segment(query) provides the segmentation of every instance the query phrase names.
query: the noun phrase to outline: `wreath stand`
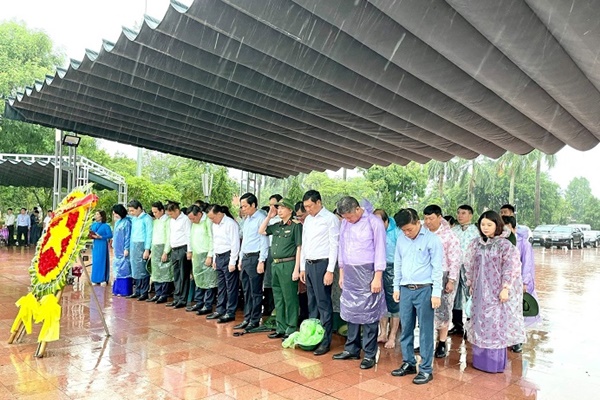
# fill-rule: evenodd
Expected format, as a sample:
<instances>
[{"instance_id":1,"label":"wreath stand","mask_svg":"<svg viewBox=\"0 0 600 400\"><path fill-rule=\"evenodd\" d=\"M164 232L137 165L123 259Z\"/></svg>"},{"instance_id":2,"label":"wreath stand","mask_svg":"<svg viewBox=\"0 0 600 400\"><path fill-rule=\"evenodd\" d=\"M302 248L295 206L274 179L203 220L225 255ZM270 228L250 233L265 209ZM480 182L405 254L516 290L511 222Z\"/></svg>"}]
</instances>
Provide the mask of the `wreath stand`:
<instances>
[{"instance_id":1,"label":"wreath stand","mask_svg":"<svg viewBox=\"0 0 600 400\"><path fill-rule=\"evenodd\" d=\"M86 277L87 284L90 286L91 297L93 298L101 318L105 332L107 337L109 337L110 333L99 301L92 285L90 276L84 263L83 262L81 255L78 256L78 261L83 267L83 271ZM17 329L11 335L8 341L8 344L12 344L16 341L17 343L21 342L25 332L25 324L21 321ZM34 355L37 358L43 358L45 353L48 342L44 341L40 341ZM62 298L63 288L55 294L59 304L60 304Z\"/></svg>"}]
</instances>

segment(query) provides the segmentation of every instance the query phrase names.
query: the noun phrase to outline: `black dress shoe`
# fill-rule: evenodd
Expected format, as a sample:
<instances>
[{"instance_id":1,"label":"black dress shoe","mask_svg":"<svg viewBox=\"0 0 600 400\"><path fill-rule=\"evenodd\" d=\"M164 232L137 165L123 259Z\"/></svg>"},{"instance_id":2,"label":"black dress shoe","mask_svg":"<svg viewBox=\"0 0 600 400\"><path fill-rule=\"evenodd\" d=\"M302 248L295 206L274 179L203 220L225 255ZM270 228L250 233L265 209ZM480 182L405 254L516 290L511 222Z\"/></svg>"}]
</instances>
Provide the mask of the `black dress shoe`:
<instances>
[{"instance_id":1,"label":"black dress shoe","mask_svg":"<svg viewBox=\"0 0 600 400\"><path fill-rule=\"evenodd\" d=\"M148 302L155 302L159 300L159 296L155 296L146 300Z\"/></svg>"},{"instance_id":2,"label":"black dress shoe","mask_svg":"<svg viewBox=\"0 0 600 400\"><path fill-rule=\"evenodd\" d=\"M522 344L518 344L511 346L511 350L516 353L522 353Z\"/></svg>"},{"instance_id":3,"label":"black dress shoe","mask_svg":"<svg viewBox=\"0 0 600 400\"><path fill-rule=\"evenodd\" d=\"M249 323L245 328L246 331L249 331L258 327L259 325L259 323Z\"/></svg>"},{"instance_id":4,"label":"black dress shoe","mask_svg":"<svg viewBox=\"0 0 600 400\"><path fill-rule=\"evenodd\" d=\"M138 301L145 301L149 299L148 295L146 294L147 295L143 295L138 298Z\"/></svg>"},{"instance_id":5,"label":"black dress shoe","mask_svg":"<svg viewBox=\"0 0 600 400\"><path fill-rule=\"evenodd\" d=\"M186 307L186 312L194 312L198 311L203 308L200 304L196 304L196 305L190 307Z\"/></svg>"},{"instance_id":6,"label":"black dress shoe","mask_svg":"<svg viewBox=\"0 0 600 400\"><path fill-rule=\"evenodd\" d=\"M159 304L166 303L168 299L167 297L160 297L156 300L156 304Z\"/></svg>"},{"instance_id":7,"label":"black dress shoe","mask_svg":"<svg viewBox=\"0 0 600 400\"><path fill-rule=\"evenodd\" d=\"M249 324L249 322L245 320L244 321L234 326L233 329L245 329Z\"/></svg>"},{"instance_id":8,"label":"black dress shoe","mask_svg":"<svg viewBox=\"0 0 600 400\"><path fill-rule=\"evenodd\" d=\"M323 355L329 352L330 350L330 346L319 345L313 353L315 355L320 356L318 355Z\"/></svg>"},{"instance_id":9,"label":"black dress shoe","mask_svg":"<svg viewBox=\"0 0 600 400\"><path fill-rule=\"evenodd\" d=\"M361 363L360 366L361 369L369 369L375 366L376 362L377 361L373 358L364 358Z\"/></svg>"},{"instance_id":10,"label":"black dress shoe","mask_svg":"<svg viewBox=\"0 0 600 400\"><path fill-rule=\"evenodd\" d=\"M132 294L128 296L125 297L131 299L132 299L140 297L139 296L139 295L135 293Z\"/></svg>"},{"instance_id":11,"label":"black dress shoe","mask_svg":"<svg viewBox=\"0 0 600 400\"><path fill-rule=\"evenodd\" d=\"M174 310L175 309L183 308L187 305L186 304L182 302L178 302L180 303L177 303L172 306Z\"/></svg>"},{"instance_id":12,"label":"black dress shoe","mask_svg":"<svg viewBox=\"0 0 600 400\"><path fill-rule=\"evenodd\" d=\"M227 323L235 320L235 316L227 314L225 314L219 318L218 319L217 323Z\"/></svg>"},{"instance_id":13,"label":"black dress shoe","mask_svg":"<svg viewBox=\"0 0 600 400\"><path fill-rule=\"evenodd\" d=\"M419 372L415 378L413 379L413 383L418 385L425 384L429 382L433 379L433 374L431 373Z\"/></svg>"},{"instance_id":14,"label":"black dress shoe","mask_svg":"<svg viewBox=\"0 0 600 400\"><path fill-rule=\"evenodd\" d=\"M391 374L393 376L404 376L410 374L416 374L417 372L416 366L411 365L406 362L405 362L397 369L392 371Z\"/></svg>"},{"instance_id":15,"label":"black dress shoe","mask_svg":"<svg viewBox=\"0 0 600 400\"><path fill-rule=\"evenodd\" d=\"M212 310L207 308L202 308L196 312L198 316L199 315L207 315L212 313Z\"/></svg>"},{"instance_id":16,"label":"black dress shoe","mask_svg":"<svg viewBox=\"0 0 600 400\"><path fill-rule=\"evenodd\" d=\"M286 334L285 333L277 332L273 332L268 335L269 340L270 339L273 339L284 338Z\"/></svg>"},{"instance_id":17,"label":"black dress shoe","mask_svg":"<svg viewBox=\"0 0 600 400\"><path fill-rule=\"evenodd\" d=\"M343 351L343 352L335 354L334 354L332 358L335 360L357 360L361 357L357 354L353 354L347 351Z\"/></svg>"},{"instance_id":18,"label":"black dress shoe","mask_svg":"<svg viewBox=\"0 0 600 400\"><path fill-rule=\"evenodd\" d=\"M208 320L218 319L223 316L221 314L217 312L213 312L213 313L207 315L206 318Z\"/></svg>"},{"instance_id":19,"label":"black dress shoe","mask_svg":"<svg viewBox=\"0 0 600 400\"><path fill-rule=\"evenodd\" d=\"M437 346L434 354L435 358L444 358L447 356L446 343L444 342L439 342Z\"/></svg>"}]
</instances>

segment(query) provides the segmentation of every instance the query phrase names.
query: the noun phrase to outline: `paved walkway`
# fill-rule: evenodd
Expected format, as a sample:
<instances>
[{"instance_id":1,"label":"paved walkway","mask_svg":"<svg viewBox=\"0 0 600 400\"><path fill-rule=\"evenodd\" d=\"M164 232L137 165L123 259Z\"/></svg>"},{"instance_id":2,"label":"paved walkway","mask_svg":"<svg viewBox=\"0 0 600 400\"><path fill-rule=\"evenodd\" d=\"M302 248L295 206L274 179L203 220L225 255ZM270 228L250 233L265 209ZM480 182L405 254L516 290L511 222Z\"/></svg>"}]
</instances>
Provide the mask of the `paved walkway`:
<instances>
[{"instance_id":1,"label":"paved walkway","mask_svg":"<svg viewBox=\"0 0 600 400\"><path fill-rule=\"evenodd\" d=\"M471 367L470 347L456 337L451 337L450 354L446 359L435 359L433 382L420 387L411 383L412 377L394 378L389 373L401 363L400 350L383 350L377 368L365 371L359 369L359 361L332 361L331 355L342 350L343 340L335 335L332 352L320 358L299 350L281 349L279 340L269 340L265 334L249 334L242 337L232 337L232 323L220 325L180 309L174 310L156 304L112 297L108 287L94 286L103 307L112 335L106 339L96 308L90 298L90 287L68 287L63 298L63 312L60 341L49 344L45 359L33 358L39 326L19 344L7 346L5 338L0 345L0 399L217 399L412 399L492 400L509 399L600 399L600 340L595 331L600 301L600 249L572 250L535 248L538 279L538 289L543 309L543 323L539 330L529 332L522 356L509 352L509 364L505 373L493 375L480 372ZM27 269L33 253L30 249L0 248L0 329L8 339L10 327L17 312L14 302L26 292L29 281Z\"/></svg>"}]
</instances>

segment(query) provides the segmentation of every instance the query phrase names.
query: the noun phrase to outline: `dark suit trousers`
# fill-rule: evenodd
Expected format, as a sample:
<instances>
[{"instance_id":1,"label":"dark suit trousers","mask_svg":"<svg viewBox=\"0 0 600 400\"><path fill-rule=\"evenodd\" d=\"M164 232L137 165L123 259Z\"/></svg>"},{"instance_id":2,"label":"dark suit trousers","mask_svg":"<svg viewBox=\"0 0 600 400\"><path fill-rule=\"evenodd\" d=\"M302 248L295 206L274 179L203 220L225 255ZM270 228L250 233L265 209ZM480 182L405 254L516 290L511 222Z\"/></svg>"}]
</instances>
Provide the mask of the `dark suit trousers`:
<instances>
[{"instance_id":1,"label":"dark suit trousers","mask_svg":"<svg viewBox=\"0 0 600 400\"><path fill-rule=\"evenodd\" d=\"M8 243L6 243L10 246L14 245L15 241L14 235L15 233L15 228L13 224L12 226L8 226L8 232L9 234L8 239Z\"/></svg>"},{"instance_id":2,"label":"dark suit trousers","mask_svg":"<svg viewBox=\"0 0 600 400\"><path fill-rule=\"evenodd\" d=\"M220 314L226 314L234 316L237 307L238 297L238 293L239 277L237 269L233 272L229 272L228 268L230 261L230 252L215 255L215 259L217 275L217 283L218 287L217 304L216 312Z\"/></svg>"},{"instance_id":3,"label":"dark suit trousers","mask_svg":"<svg viewBox=\"0 0 600 400\"><path fill-rule=\"evenodd\" d=\"M332 293L332 285L325 286L323 282L324 276L327 270L328 262L328 258L315 263L306 262L305 268L306 282L308 297L309 318L319 318L325 330L325 335L321 345L327 346L331 345L333 324L333 311L331 295Z\"/></svg>"},{"instance_id":4,"label":"dark suit trousers","mask_svg":"<svg viewBox=\"0 0 600 400\"><path fill-rule=\"evenodd\" d=\"M192 269L192 264L191 260L187 260L186 246L182 246L171 250L171 258L174 262L173 267L175 291L173 296L174 302L186 304L190 286L190 276Z\"/></svg>"},{"instance_id":5,"label":"dark suit trousers","mask_svg":"<svg viewBox=\"0 0 600 400\"><path fill-rule=\"evenodd\" d=\"M257 268L259 256L257 255L244 256L242 260L242 266L241 277L245 300L244 309L244 320L255 324L259 324L262 314L263 284L264 274L257 273Z\"/></svg>"}]
</instances>

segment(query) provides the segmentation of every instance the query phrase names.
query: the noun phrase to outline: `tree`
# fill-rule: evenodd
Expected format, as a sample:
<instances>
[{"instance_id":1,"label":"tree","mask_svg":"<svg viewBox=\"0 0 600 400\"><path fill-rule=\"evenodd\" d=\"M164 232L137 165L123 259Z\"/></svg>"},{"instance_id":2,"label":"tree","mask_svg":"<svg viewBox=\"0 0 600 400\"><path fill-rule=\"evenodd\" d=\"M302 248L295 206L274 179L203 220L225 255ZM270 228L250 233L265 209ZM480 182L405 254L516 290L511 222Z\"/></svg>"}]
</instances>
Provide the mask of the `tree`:
<instances>
[{"instance_id":1,"label":"tree","mask_svg":"<svg viewBox=\"0 0 600 400\"><path fill-rule=\"evenodd\" d=\"M303 196L305 192L300 185L299 178L296 176L290 178L284 196L285 197L295 202L301 201Z\"/></svg>"},{"instance_id":2,"label":"tree","mask_svg":"<svg viewBox=\"0 0 600 400\"><path fill-rule=\"evenodd\" d=\"M528 169L532 163L532 158L527 155L525 156L507 152L498 159L497 166L499 174L500 175L506 174L509 178L509 183L508 204L515 204L515 184L517 175L522 174L524 170Z\"/></svg>"},{"instance_id":3,"label":"tree","mask_svg":"<svg viewBox=\"0 0 600 400\"><path fill-rule=\"evenodd\" d=\"M418 207L417 202L425 193L428 175L426 169L422 165L412 162L406 166L402 166L395 164L385 167L375 166L370 167L366 172L365 176L375 191L374 207L382 208L392 215L403 207Z\"/></svg>"},{"instance_id":4,"label":"tree","mask_svg":"<svg viewBox=\"0 0 600 400\"><path fill-rule=\"evenodd\" d=\"M541 166L543 161L549 169L553 168L556 164L556 155L547 155L538 150L535 150L531 153L536 165L536 185L535 189L534 212L534 220L536 227L540 222L540 215L541 189L540 184L541 180Z\"/></svg>"},{"instance_id":5,"label":"tree","mask_svg":"<svg viewBox=\"0 0 600 400\"><path fill-rule=\"evenodd\" d=\"M582 223L588 223L585 219L586 210L593 202L595 198L592 194L591 188L588 180L583 177L578 177L573 179L572 179L567 188L565 194L565 199L570 209L571 222Z\"/></svg>"}]
</instances>

